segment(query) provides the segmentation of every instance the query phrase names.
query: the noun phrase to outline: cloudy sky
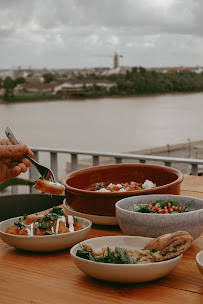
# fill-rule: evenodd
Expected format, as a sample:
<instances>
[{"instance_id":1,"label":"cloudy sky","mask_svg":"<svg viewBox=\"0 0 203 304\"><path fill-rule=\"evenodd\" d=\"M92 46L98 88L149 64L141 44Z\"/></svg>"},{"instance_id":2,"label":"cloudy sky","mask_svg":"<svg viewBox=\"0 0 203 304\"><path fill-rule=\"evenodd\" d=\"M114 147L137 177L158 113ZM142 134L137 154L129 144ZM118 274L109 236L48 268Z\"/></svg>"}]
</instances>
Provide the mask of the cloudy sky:
<instances>
[{"instance_id":1,"label":"cloudy sky","mask_svg":"<svg viewBox=\"0 0 203 304\"><path fill-rule=\"evenodd\" d=\"M120 60L120 65L149 67L156 66L203 66L203 0L197 0L68 0L0 0L0 69L9 68L20 66L25 68L29 66L36 68L85 68L99 66L113 67L113 54L116 52L124 56Z\"/></svg>"}]
</instances>

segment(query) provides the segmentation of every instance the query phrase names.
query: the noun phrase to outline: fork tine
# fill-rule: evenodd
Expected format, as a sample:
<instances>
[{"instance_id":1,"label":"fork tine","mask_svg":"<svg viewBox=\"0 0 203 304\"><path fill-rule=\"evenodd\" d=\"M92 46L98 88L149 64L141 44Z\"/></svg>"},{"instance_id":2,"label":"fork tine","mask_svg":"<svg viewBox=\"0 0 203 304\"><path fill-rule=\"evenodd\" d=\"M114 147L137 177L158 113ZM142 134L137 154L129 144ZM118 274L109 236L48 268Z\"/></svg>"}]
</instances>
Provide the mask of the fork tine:
<instances>
[{"instance_id":1,"label":"fork tine","mask_svg":"<svg viewBox=\"0 0 203 304\"><path fill-rule=\"evenodd\" d=\"M50 170L49 170L46 175L45 179L52 181L50 182L55 182L55 178L53 172Z\"/></svg>"}]
</instances>

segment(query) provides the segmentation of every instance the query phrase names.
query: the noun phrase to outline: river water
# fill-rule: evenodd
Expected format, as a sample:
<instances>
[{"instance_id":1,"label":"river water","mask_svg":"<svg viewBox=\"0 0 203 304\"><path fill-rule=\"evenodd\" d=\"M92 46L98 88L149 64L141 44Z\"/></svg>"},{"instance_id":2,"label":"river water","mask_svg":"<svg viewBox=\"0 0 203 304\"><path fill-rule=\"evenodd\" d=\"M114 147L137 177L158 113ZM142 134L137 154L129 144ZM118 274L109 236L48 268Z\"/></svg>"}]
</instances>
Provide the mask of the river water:
<instances>
[{"instance_id":1,"label":"river water","mask_svg":"<svg viewBox=\"0 0 203 304\"><path fill-rule=\"evenodd\" d=\"M138 97L112 98L77 100L65 100L21 103L11 104L0 104L0 137L4 137L4 131L6 126L10 126L18 138L33 147L46 147L117 152L128 152L157 147L187 142L188 139L194 141L203 139L203 126L202 122L203 110L203 93L194 93L190 94L168 94Z\"/></svg>"}]
</instances>

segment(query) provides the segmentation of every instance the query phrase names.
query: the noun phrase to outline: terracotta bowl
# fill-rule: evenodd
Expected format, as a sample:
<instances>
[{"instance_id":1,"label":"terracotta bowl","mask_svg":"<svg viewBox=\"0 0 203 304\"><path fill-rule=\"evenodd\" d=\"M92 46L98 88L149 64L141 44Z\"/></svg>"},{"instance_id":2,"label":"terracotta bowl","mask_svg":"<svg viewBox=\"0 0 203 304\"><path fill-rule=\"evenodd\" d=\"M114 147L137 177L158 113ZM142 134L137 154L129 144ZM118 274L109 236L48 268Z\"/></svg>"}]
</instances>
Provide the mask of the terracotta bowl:
<instances>
[{"instance_id":1,"label":"terracotta bowl","mask_svg":"<svg viewBox=\"0 0 203 304\"><path fill-rule=\"evenodd\" d=\"M115 203L119 200L123 198L136 195L157 194L157 193L180 194L180 185L183 180L183 174L179 171L170 167L154 165L138 164L120 164L116 165L99 166L75 171L66 176L61 183L65 186L65 192L67 204L74 210L85 213L100 215L115 216ZM96 192L85 190L91 185L98 182L111 183L131 182L132 181L143 183L147 179L156 184L155 188L147 190L143 190L120 192Z\"/></svg>"}]
</instances>

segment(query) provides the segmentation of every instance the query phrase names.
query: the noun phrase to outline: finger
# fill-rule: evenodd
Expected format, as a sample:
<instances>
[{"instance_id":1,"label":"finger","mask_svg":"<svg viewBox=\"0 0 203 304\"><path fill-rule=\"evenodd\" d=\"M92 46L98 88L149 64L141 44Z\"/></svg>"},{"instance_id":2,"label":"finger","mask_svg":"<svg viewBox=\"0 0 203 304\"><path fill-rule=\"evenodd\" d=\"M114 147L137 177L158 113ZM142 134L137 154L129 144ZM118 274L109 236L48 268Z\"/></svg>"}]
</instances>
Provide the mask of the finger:
<instances>
[{"instance_id":1,"label":"finger","mask_svg":"<svg viewBox=\"0 0 203 304\"><path fill-rule=\"evenodd\" d=\"M26 152L24 153L26 153L31 157L33 158L34 157L34 153L30 150L28 146L27 146L21 141L19 141L19 144L22 145L26 146Z\"/></svg>"},{"instance_id":2,"label":"finger","mask_svg":"<svg viewBox=\"0 0 203 304\"><path fill-rule=\"evenodd\" d=\"M21 164L17 164L19 165L15 167L20 167L22 173L25 173L27 170L27 168L25 164L23 163L19 163Z\"/></svg>"},{"instance_id":3,"label":"finger","mask_svg":"<svg viewBox=\"0 0 203 304\"><path fill-rule=\"evenodd\" d=\"M9 179L17 176L21 174L21 168L18 166L14 166L16 167L7 170L7 179Z\"/></svg>"},{"instance_id":4,"label":"finger","mask_svg":"<svg viewBox=\"0 0 203 304\"><path fill-rule=\"evenodd\" d=\"M27 150L28 149L26 145L18 144L20 145L1 145L0 148L0 157L2 157L16 159L23 157Z\"/></svg>"},{"instance_id":5,"label":"finger","mask_svg":"<svg viewBox=\"0 0 203 304\"><path fill-rule=\"evenodd\" d=\"M34 157L34 153L27 147L27 152L26 152L32 159Z\"/></svg>"},{"instance_id":6,"label":"finger","mask_svg":"<svg viewBox=\"0 0 203 304\"><path fill-rule=\"evenodd\" d=\"M9 139L0 139L0 145L12 145L12 144Z\"/></svg>"},{"instance_id":7,"label":"finger","mask_svg":"<svg viewBox=\"0 0 203 304\"><path fill-rule=\"evenodd\" d=\"M32 164L30 162L27 158L23 158L21 162L25 164L26 167L28 167Z\"/></svg>"},{"instance_id":8,"label":"finger","mask_svg":"<svg viewBox=\"0 0 203 304\"><path fill-rule=\"evenodd\" d=\"M27 154L31 157L33 158L34 157L34 153L22 142L19 142L19 147L20 151L24 152L23 155L26 154Z\"/></svg>"},{"instance_id":9,"label":"finger","mask_svg":"<svg viewBox=\"0 0 203 304\"><path fill-rule=\"evenodd\" d=\"M34 157L34 153L22 142L18 142L20 143L16 145L12 145L8 139L1 139L0 142L0 157L8 157L17 158L21 157L25 154L27 153L30 157Z\"/></svg>"}]
</instances>

